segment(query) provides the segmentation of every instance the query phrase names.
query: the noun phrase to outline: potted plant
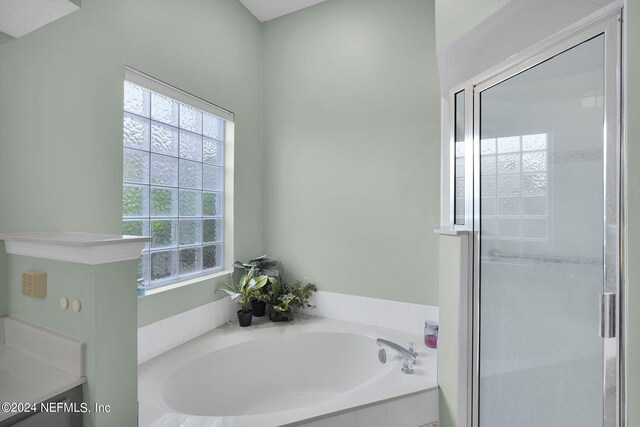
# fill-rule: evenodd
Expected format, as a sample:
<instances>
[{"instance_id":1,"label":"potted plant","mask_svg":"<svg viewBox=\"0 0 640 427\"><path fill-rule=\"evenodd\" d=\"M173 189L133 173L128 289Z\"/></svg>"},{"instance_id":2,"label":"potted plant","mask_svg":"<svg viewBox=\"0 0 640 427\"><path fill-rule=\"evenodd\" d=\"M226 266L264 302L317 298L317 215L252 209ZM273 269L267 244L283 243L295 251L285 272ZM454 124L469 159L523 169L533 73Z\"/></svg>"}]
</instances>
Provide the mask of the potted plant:
<instances>
[{"instance_id":1,"label":"potted plant","mask_svg":"<svg viewBox=\"0 0 640 427\"><path fill-rule=\"evenodd\" d=\"M255 296L251 300L251 307L253 312L253 316L257 317L261 317L265 316L268 297L268 291L267 289L269 285L266 285L256 292ZM269 278L269 280L276 280L273 278Z\"/></svg>"},{"instance_id":2,"label":"potted plant","mask_svg":"<svg viewBox=\"0 0 640 427\"><path fill-rule=\"evenodd\" d=\"M218 289L226 293L239 304L240 308L237 312L239 323L241 327L246 327L250 326L252 322L253 312L251 308L251 301L258 293L269 281L269 277L264 275L256 276L255 268L251 268L247 274L243 275L237 285L232 282L232 284L226 283L222 283Z\"/></svg>"},{"instance_id":3,"label":"potted plant","mask_svg":"<svg viewBox=\"0 0 640 427\"><path fill-rule=\"evenodd\" d=\"M247 272L251 269L255 269L257 275L265 275L276 279L281 283L280 265L279 260L275 258L269 257L266 254L250 260L246 263L236 261L233 266L237 269Z\"/></svg>"},{"instance_id":4,"label":"potted plant","mask_svg":"<svg viewBox=\"0 0 640 427\"><path fill-rule=\"evenodd\" d=\"M266 254L252 259L246 263L238 261L234 264L234 268L245 271L245 272L254 269L256 275L267 276L280 282L280 275L279 262L276 258L268 257ZM269 300L269 284L257 291L251 301L251 307L253 311L253 316L257 317L261 317L265 315L267 303Z\"/></svg>"},{"instance_id":5,"label":"potted plant","mask_svg":"<svg viewBox=\"0 0 640 427\"><path fill-rule=\"evenodd\" d=\"M279 282L276 286L271 286L269 293L269 304L270 308L269 313L270 320L277 322L293 320L293 310L295 307L304 308L312 308L313 306L309 303L309 299L317 289L315 285L310 283L303 285L302 281L298 280L293 284L280 286Z\"/></svg>"}]
</instances>

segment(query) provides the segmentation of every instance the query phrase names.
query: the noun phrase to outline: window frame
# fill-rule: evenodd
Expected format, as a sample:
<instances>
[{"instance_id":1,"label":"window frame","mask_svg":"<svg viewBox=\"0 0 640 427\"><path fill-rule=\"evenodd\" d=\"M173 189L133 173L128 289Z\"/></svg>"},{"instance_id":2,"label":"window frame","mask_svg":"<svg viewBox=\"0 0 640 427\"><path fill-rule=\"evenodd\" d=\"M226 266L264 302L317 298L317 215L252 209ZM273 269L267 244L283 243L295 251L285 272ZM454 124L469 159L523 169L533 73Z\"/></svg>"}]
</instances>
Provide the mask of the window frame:
<instances>
[{"instance_id":1,"label":"window frame","mask_svg":"<svg viewBox=\"0 0 640 427\"><path fill-rule=\"evenodd\" d=\"M470 231L473 227L473 198L474 192L473 181L474 167L473 144L473 118L474 111L473 100L474 86L463 85L454 88L450 91L449 98L449 157L449 169L448 173L449 181L449 192L448 203L449 209L448 216L450 229L455 230L463 230ZM464 135L464 189L465 193L464 200L464 223L457 223L456 214L456 133L457 123L456 98L459 93L463 93L464 105L464 121L463 125Z\"/></svg>"},{"instance_id":2,"label":"window frame","mask_svg":"<svg viewBox=\"0 0 640 427\"><path fill-rule=\"evenodd\" d=\"M229 274L232 270L234 241L233 224L234 199L233 194L234 183L233 179L235 116L232 112L218 106L131 68L125 67L123 83L128 82L171 99L200 111L213 115L223 120L222 148L221 177L222 188L220 192L211 190L221 195L220 207L221 211L220 216L215 216L221 220L221 238L218 244L221 249L220 266L213 269L201 270L180 276L179 269L181 247L178 240L175 247L171 246L168 250L175 251L178 258L174 261L176 265L176 276L169 279L151 282L150 271L145 283L145 290L155 292L200 282L204 280ZM147 268L150 269L151 255L149 242L143 253L149 254ZM201 233L205 218L202 211L200 215L194 218L199 220ZM194 243L193 247L205 248L201 235L198 243ZM151 234L152 213L148 211L149 234ZM150 192L153 185L149 183L140 185L146 186ZM175 188L176 194L180 193L180 182ZM123 222L132 219L124 216L123 211L122 218ZM184 130L178 125L175 130L179 133ZM172 221L179 218L179 212L176 212L176 218L171 217ZM123 170L122 186L126 185ZM181 158L178 152L176 159L179 163ZM123 143L121 146L123 154L126 147ZM178 220L174 227L179 228L180 224ZM150 126L155 121L149 117ZM204 187L197 190L204 194ZM124 107L121 113L128 114ZM180 235L176 229L176 240ZM150 146L148 152L151 157L152 153ZM202 248L200 257L204 256ZM204 159L198 162L204 164ZM149 210L151 204L149 199Z\"/></svg>"}]
</instances>

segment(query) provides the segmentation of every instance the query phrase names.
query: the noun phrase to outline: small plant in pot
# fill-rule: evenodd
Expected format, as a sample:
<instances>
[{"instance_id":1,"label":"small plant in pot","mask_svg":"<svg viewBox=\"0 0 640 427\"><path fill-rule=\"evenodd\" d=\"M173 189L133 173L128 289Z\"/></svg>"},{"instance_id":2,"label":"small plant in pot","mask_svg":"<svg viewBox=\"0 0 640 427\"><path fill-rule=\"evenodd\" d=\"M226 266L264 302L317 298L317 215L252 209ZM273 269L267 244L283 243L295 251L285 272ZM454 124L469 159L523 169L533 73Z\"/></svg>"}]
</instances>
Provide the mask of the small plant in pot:
<instances>
[{"instance_id":1,"label":"small plant in pot","mask_svg":"<svg viewBox=\"0 0 640 427\"><path fill-rule=\"evenodd\" d=\"M243 271L247 272L254 269L256 275L264 276L268 276L271 283L274 279L281 283L280 276L280 267L278 259L263 255L252 259L246 263L238 261L234 263L234 268ZM254 317L261 317L265 315L267 303L269 302L269 290L270 284L267 284L266 286L256 292L255 296L251 299L251 305Z\"/></svg>"},{"instance_id":2,"label":"small plant in pot","mask_svg":"<svg viewBox=\"0 0 640 427\"><path fill-rule=\"evenodd\" d=\"M260 289L256 294L251 300L251 307L253 312L253 316L257 317L261 317L265 316L268 297L267 285ZM271 281L276 279L270 278Z\"/></svg>"},{"instance_id":3,"label":"small plant in pot","mask_svg":"<svg viewBox=\"0 0 640 427\"><path fill-rule=\"evenodd\" d=\"M318 291L316 285L310 283L303 285L301 280L297 280L294 284L288 285L283 285L271 286L269 292L269 304L270 308L269 313L270 320L277 322L293 320L294 308L314 308L309 302L309 300L313 293Z\"/></svg>"},{"instance_id":4,"label":"small plant in pot","mask_svg":"<svg viewBox=\"0 0 640 427\"><path fill-rule=\"evenodd\" d=\"M236 284L222 283L218 289L226 293L239 304L240 310L237 311L240 327L246 327L250 326L252 322L253 312L251 308L251 301L257 296L261 289L269 283L270 279L267 275L256 276L255 268L251 268L247 274L243 275L237 285Z\"/></svg>"}]
</instances>

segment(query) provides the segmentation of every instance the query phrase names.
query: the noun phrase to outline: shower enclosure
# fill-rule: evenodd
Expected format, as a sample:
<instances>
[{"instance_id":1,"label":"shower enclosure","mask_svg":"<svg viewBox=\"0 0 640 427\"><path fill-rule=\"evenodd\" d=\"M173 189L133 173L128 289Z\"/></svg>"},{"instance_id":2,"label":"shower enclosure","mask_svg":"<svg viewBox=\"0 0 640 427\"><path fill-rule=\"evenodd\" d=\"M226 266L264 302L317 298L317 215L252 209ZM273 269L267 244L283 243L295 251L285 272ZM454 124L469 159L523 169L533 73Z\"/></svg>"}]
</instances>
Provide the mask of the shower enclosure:
<instances>
[{"instance_id":1,"label":"shower enclosure","mask_svg":"<svg viewBox=\"0 0 640 427\"><path fill-rule=\"evenodd\" d=\"M510 67L478 79L452 93L454 124L452 139L452 223L473 230L472 340L471 401L468 422L475 427L531 427L554 426L607 427L621 425L621 391L620 262L621 185L620 88L620 16L618 11L570 35L560 36Z\"/></svg>"}]
</instances>

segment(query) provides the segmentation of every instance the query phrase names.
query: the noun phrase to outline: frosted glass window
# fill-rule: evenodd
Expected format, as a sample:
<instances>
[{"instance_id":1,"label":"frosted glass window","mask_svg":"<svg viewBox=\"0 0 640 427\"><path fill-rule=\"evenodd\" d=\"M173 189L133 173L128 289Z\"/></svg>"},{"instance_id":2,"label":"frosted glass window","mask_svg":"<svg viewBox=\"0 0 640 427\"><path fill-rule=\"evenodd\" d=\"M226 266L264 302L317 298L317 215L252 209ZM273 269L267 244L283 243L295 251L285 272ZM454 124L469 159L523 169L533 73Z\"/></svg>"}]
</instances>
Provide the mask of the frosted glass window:
<instances>
[{"instance_id":1,"label":"frosted glass window","mask_svg":"<svg viewBox=\"0 0 640 427\"><path fill-rule=\"evenodd\" d=\"M138 264L138 279L142 279L146 287L162 286L187 278L218 271L223 268L224 226L223 214L224 196L224 157L225 119L219 117L136 84L124 81L123 147L123 235L151 235L152 241L146 245Z\"/></svg>"},{"instance_id":2,"label":"frosted glass window","mask_svg":"<svg viewBox=\"0 0 640 427\"><path fill-rule=\"evenodd\" d=\"M548 195L548 151L551 147L548 134L523 135L481 139L480 144L480 173L482 181L481 191L482 197L481 217L485 224L490 224L491 232L483 234L483 239L500 240L517 240L518 246L527 241L547 241L549 223L547 215ZM521 248L512 248L520 253ZM499 228L493 225L500 224ZM497 195L497 200L492 198Z\"/></svg>"}]
</instances>

